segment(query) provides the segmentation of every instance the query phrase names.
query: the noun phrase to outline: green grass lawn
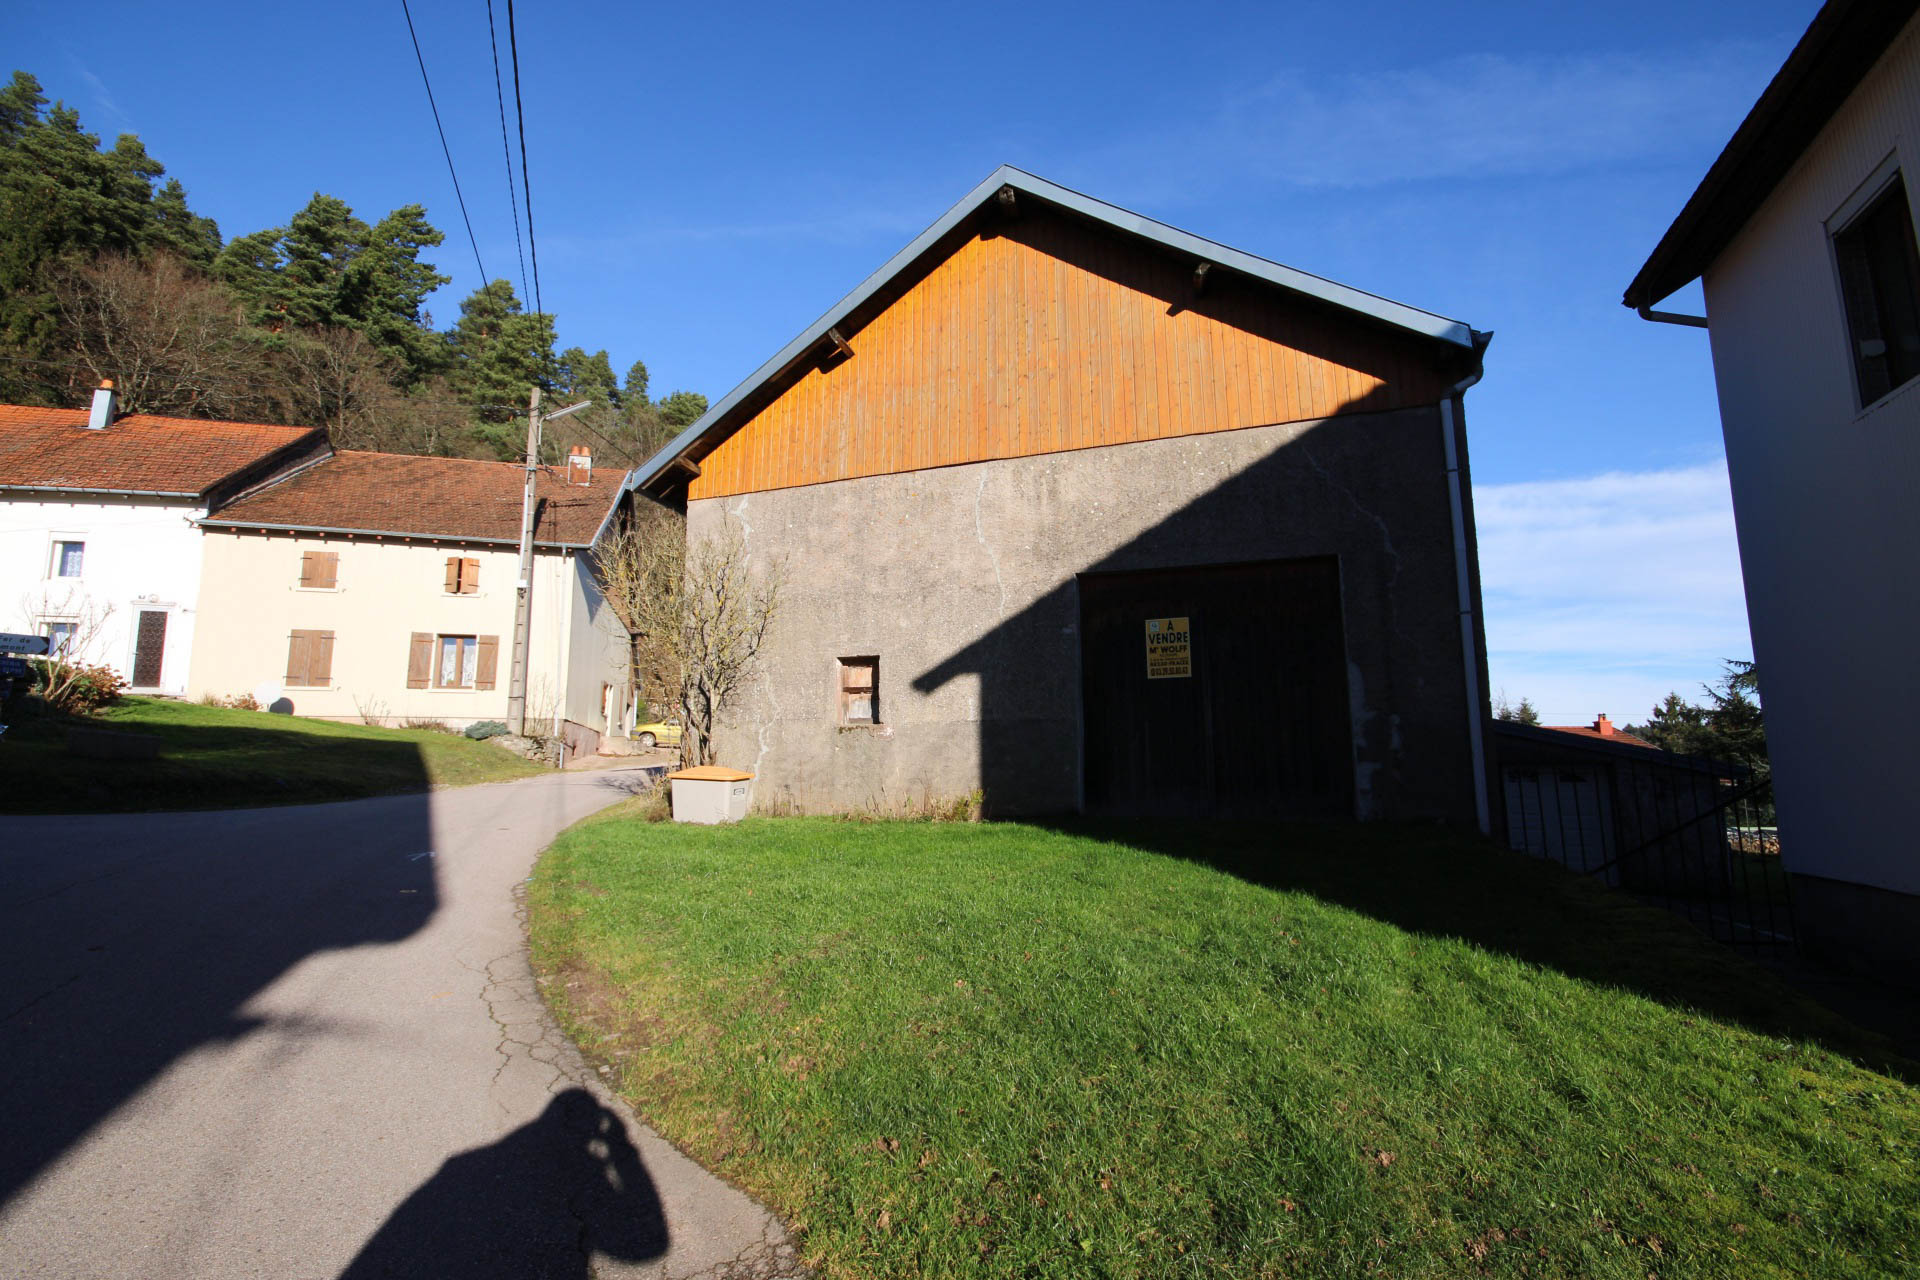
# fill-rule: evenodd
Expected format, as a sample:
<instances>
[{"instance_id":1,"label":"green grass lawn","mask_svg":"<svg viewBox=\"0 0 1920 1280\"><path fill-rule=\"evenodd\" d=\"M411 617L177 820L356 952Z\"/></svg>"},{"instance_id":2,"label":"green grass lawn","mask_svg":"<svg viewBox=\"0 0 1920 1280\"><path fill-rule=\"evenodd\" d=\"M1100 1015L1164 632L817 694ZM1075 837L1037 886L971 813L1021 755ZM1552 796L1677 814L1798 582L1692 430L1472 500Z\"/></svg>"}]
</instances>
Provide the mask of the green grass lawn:
<instances>
[{"instance_id":1,"label":"green grass lawn","mask_svg":"<svg viewBox=\"0 0 1920 1280\"><path fill-rule=\"evenodd\" d=\"M438 732L376 728L131 696L94 717L76 721L54 716L18 716L0 741L0 812L39 813L197 809L325 801L524 777L544 770L492 744ZM70 755L65 746L65 729L75 725L150 734L163 740L159 760L91 760Z\"/></svg>"},{"instance_id":2,"label":"green grass lawn","mask_svg":"<svg viewBox=\"0 0 1920 1280\"><path fill-rule=\"evenodd\" d=\"M721 829L646 823L633 802L574 828L544 855L531 888L533 948L548 998L579 1043L666 1136L779 1211L801 1234L805 1256L831 1276L1148 1276L1896 1276L1920 1270L1920 1097L1913 1066L1678 921L1547 865L1424 828L862 824L822 819L760 819Z\"/></svg>"}]
</instances>

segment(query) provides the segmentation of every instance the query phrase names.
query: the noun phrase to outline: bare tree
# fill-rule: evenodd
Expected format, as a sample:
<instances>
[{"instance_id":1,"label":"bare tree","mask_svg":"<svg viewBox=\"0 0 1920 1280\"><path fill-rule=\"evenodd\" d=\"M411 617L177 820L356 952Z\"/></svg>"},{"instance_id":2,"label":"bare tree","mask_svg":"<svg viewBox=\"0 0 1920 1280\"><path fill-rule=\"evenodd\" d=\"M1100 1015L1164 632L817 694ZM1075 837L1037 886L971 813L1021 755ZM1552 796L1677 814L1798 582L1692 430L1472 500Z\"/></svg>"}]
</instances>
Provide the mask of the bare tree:
<instances>
[{"instance_id":1,"label":"bare tree","mask_svg":"<svg viewBox=\"0 0 1920 1280\"><path fill-rule=\"evenodd\" d=\"M643 499L623 528L595 550L604 595L633 638L629 657L636 687L662 686L679 708L683 729L681 756L683 764L713 764L715 728L724 710L748 679L778 611L784 566L776 564L757 572L750 563L742 534L735 524L688 549L682 516Z\"/></svg>"},{"instance_id":2,"label":"bare tree","mask_svg":"<svg viewBox=\"0 0 1920 1280\"><path fill-rule=\"evenodd\" d=\"M248 332L236 303L216 284L170 255L156 254L146 261L112 254L61 271L53 280L64 336L77 359L97 380L113 378L124 411L258 420L272 413L269 389L274 360L272 350Z\"/></svg>"},{"instance_id":3,"label":"bare tree","mask_svg":"<svg viewBox=\"0 0 1920 1280\"><path fill-rule=\"evenodd\" d=\"M57 597L53 588L44 587L21 598L20 607L30 630L53 623L68 628L63 638L50 649L43 662L40 697L49 706L62 711L88 710L81 686L93 681L93 661L102 643L107 624L115 609L111 603L101 604L76 587L69 587Z\"/></svg>"}]
</instances>

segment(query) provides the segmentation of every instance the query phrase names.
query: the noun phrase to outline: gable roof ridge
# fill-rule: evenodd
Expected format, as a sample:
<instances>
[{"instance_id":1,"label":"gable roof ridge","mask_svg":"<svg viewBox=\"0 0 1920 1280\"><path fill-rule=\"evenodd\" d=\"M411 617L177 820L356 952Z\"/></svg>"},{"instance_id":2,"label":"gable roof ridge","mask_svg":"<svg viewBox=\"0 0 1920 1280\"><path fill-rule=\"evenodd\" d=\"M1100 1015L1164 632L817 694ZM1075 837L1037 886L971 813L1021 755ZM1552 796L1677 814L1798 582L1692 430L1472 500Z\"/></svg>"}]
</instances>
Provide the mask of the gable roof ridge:
<instances>
[{"instance_id":1,"label":"gable roof ridge","mask_svg":"<svg viewBox=\"0 0 1920 1280\"><path fill-rule=\"evenodd\" d=\"M644 487L719 424L746 399L789 369L852 312L900 276L1001 189L1009 187L1099 223L1291 291L1470 352L1476 349L1476 333L1467 324L1348 286L1198 236L1052 182L1011 165L1003 164L659 451L628 474L627 489Z\"/></svg>"}]
</instances>

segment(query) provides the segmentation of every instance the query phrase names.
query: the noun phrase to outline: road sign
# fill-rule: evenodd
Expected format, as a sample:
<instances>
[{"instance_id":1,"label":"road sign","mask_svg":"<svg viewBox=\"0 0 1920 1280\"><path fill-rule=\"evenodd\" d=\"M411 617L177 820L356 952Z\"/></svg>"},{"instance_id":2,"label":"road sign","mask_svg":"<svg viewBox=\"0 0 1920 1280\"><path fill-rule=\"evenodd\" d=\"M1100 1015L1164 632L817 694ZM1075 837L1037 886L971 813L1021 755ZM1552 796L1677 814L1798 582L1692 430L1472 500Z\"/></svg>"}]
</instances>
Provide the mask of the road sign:
<instances>
[{"instance_id":1,"label":"road sign","mask_svg":"<svg viewBox=\"0 0 1920 1280\"><path fill-rule=\"evenodd\" d=\"M43 655L49 652L51 640L47 637L12 633L0 633L0 654L9 653L17 653L31 655Z\"/></svg>"},{"instance_id":2,"label":"road sign","mask_svg":"<svg viewBox=\"0 0 1920 1280\"><path fill-rule=\"evenodd\" d=\"M0 657L0 678L12 677L17 678L25 678L31 674L31 669L26 659L11 657Z\"/></svg>"}]
</instances>

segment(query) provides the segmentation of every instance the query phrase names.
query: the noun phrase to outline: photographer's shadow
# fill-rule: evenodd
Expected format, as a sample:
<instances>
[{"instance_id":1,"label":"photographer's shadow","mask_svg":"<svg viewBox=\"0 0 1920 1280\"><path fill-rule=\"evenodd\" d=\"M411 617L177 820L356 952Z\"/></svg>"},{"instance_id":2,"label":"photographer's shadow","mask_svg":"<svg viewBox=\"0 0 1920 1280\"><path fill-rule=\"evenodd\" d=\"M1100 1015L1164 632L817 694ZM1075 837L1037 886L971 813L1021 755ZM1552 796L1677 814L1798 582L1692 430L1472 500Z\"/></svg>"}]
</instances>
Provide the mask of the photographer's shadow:
<instances>
[{"instance_id":1,"label":"photographer's shadow","mask_svg":"<svg viewBox=\"0 0 1920 1280\"><path fill-rule=\"evenodd\" d=\"M619 1118L581 1087L559 1093L538 1118L491 1145L449 1158L429 1181L401 1204L342 1273L341 1280L371 1280L376 1277L542 1278L546 1280L586 1280L595 1252L622 1261L646 1261L665 1254L669 1237L658 1194Z\"/></svg>"}]
</instances>

